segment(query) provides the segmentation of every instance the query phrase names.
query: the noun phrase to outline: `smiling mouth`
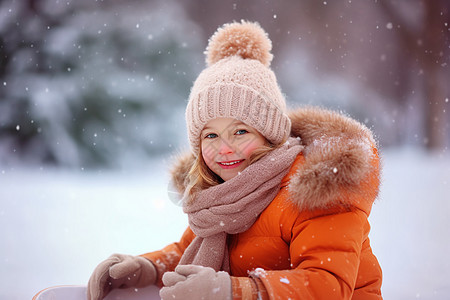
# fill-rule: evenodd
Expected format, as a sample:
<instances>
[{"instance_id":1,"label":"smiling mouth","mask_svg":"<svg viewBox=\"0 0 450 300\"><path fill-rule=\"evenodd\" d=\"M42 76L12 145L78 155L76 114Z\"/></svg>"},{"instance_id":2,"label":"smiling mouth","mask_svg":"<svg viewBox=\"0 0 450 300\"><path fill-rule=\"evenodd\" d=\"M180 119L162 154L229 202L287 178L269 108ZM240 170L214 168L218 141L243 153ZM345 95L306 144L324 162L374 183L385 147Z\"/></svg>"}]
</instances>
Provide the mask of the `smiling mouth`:
<instances>
[{"instance_id":1,"label":"smiling mouth","mask_svg":"<svg viewBox=\"0 0 450 300\"><path fill-rule=\"evenodd\" d=\"M239 166L244 160L236 160L234 161L218 162L217 162L219 166L220 166L225 169L232 168Z\"/></svg>"}]
</instances>

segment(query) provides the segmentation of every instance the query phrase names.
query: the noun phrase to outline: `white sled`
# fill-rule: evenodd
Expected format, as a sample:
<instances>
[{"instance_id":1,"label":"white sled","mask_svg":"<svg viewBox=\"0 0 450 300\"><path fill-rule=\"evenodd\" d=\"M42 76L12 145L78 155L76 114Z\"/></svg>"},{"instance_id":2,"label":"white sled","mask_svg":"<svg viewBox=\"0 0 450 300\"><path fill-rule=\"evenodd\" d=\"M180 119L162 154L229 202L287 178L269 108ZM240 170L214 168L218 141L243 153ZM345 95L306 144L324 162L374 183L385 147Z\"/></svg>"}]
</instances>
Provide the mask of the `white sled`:
<instances>
[{"instance_id":1,"label":"white sled","mask_svg":"<svg viewBox=\"0 0 450 300\"><path fill-rule=\"evenodd\" d=\"M40 292L33 297L33 300L87 300L86 291L86 286L73 286L57 286L48 288ZM159 293L159 287L153 285L143 288L136 289L132 288L126 289L115 289L110 292L103 300L118 300L122 299L131 300L161 300Z\"/></svg>"}]
</instances>

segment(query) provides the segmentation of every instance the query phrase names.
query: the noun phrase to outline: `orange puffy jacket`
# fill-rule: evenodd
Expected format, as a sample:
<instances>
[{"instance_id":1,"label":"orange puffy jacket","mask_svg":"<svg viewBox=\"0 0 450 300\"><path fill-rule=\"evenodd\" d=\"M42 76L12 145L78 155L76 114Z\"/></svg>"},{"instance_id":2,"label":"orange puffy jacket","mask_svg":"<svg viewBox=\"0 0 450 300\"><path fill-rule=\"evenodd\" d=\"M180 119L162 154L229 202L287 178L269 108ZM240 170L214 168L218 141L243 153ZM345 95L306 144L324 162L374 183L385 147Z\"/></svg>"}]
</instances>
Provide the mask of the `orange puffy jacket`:
<instances>
[{"instance_id":1,"label":"orange puffy jacket","mask_svg":"<svg viewBox=\"0 0 450 300\"><path fill-rule=\"evenodd\" d=\"M263 299L381 299L381 269L376 258L372 253L368 236L370 228L368 218L373 202L377 196L379 183L379 159L371 132L358 122L333 112L314 108L298 109L290 115L292 122L292 136L300 137L305 149L296 159L290 171L283 180L279 193L271 203L261 214L251 228L244 232L230 237L228 242L234 299L254 299L258 296ZM179 242L170 245L161 250L143 255L154 263L158 270L160 284L163 273L174 269L184 251L195 236L188 227ZM183 179L191 158L181 159L173 174L179 190L183 190Z\"/></svg>"}]
</instances>

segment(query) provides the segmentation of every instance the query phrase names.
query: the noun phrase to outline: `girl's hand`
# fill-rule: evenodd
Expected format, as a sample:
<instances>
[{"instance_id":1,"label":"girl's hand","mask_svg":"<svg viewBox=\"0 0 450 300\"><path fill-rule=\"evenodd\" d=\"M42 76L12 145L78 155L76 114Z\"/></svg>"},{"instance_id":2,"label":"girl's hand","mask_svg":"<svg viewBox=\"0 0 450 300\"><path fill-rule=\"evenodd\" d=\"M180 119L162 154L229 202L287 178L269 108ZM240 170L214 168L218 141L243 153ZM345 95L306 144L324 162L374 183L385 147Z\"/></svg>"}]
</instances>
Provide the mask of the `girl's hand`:
<instances>
[{"instance_id":1,"label":"girl's hand","mask_svg":"<svg viewBox=\"0 0 450 300\"><path fill-rule=\"evenodd\" d=\"M102 299L113 289L117 288L142 287L150 285L155 283L157 275L156 269L150 261L142 257L120 254L114 254L98 265L91 276L88 283L87 294L89 300L98 300Z\"/></svg>"},{"instance_id":2,"label":"girl's hand","mask_svg":"<svg viewBox=\"0 0 450 300\"><path fill-rule=\"evenodd\" d=\"M232 300L232 295L231 278L227 272L217 272L212 268L193 265L180 265L176 267L175 272L168 272L164 274L162 279L165 286L160 291L160 295L163 300L174 299L204 299L227 300Z\"/></svg>"}]
</instances>

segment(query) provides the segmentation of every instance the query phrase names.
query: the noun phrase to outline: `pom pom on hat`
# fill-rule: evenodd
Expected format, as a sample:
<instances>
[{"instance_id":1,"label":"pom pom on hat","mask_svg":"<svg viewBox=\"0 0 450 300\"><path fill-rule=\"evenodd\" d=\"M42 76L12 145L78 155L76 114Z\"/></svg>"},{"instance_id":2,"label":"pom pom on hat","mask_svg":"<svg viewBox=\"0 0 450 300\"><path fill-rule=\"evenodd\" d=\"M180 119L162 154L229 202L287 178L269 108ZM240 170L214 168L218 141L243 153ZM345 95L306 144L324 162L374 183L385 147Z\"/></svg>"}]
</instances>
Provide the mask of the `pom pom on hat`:
<instances>
[{"instance_id":1,"label":"pom pom on hat","mask_svg":"<svg viewBox=\"0 0 450 300\"><path fill-rule=\"evenodd\" d=\"M242 20L241 23L235 22L226 24L219 28L214 35L210 38L208 46L205 53L208 66L210 66L222 59L232 56L239 56L245 59L255 59L259 61L268 68L272 60L273 56L270 52L272 48L272 44L266 32L262 29L258 23L254 22L249 22Z\"/></svg>"}]
</instances>

